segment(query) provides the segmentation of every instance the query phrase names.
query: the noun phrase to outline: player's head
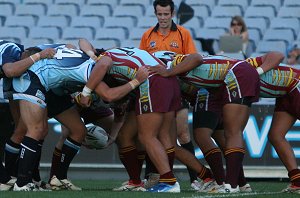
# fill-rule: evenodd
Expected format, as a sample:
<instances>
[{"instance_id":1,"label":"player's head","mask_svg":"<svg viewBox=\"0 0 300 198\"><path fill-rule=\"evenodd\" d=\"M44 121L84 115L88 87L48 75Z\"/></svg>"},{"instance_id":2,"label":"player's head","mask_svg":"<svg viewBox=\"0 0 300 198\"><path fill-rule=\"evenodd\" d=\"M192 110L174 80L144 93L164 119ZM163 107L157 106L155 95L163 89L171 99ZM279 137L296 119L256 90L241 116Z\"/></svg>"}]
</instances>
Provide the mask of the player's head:
<instances>
[{"instance_id":1,"label":"player's head","mask_svg":"<svg viewBox=\"0 0 300 198\"><path fill-rule=\"evenodd\" d=\"M174 15L174 2L171 0L155 0L153 3L153 5L156 17L157 17L160 29L161 28L171 28L172 22L172 18Z\"/></svg>"},{"instance_id":2,"label":"player's head","mask_svg":"<svg viewBox=\"0 0 300 198\"><path fill-rule=\"evenodd\" d=\"M95 49L96 51L95 55L98 56L107 50L104 49L102 47L101 49L97 48Z\"/></svg>"},{"instance_id":3,"label":"player's head","mask_svg":"<svg viewBox=\"0 0 300 198\"><path fill-rule=\"evenodd\" d=\"M22 54L21 59L27 58L28 57L34 54L42 51L40 48L36 47L28 47L30 48L26 48Z\"/></svg>"},{"instance_id":4,"label":"player's head","mask_svg":"<svg viewBox=\"0 0 300 198\"><path fill-rule=\"evenodd\" d=\"M287 59L287 63L290 65L296 65L300 64L300 48L295 47L293 48L288 52Z\"/></svg>"}]
</instances>

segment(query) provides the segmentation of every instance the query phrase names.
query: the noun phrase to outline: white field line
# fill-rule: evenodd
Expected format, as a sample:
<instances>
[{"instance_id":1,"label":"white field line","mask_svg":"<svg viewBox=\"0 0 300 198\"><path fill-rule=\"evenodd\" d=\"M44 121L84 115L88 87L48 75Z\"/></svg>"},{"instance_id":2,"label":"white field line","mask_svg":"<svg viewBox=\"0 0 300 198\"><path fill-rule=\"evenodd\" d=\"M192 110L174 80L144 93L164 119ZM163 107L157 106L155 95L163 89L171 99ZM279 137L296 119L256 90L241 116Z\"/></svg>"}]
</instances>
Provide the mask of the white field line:
<instances>
[{"instance_id":1,"label":"white field line","mask_svg":"<svg viewBox=\"0 0 300 198\"><path fill-rule=\"evenodd\" d=\"M194 195L191 197L182 197L185 198L219 198L236 197L245 197L249 196L264 195L270 195L279 194L283 192L253 192L251 193L236 193L220 194L212 194L202 195L196 196L198 195Z\"/></svg>"}]
</instances>

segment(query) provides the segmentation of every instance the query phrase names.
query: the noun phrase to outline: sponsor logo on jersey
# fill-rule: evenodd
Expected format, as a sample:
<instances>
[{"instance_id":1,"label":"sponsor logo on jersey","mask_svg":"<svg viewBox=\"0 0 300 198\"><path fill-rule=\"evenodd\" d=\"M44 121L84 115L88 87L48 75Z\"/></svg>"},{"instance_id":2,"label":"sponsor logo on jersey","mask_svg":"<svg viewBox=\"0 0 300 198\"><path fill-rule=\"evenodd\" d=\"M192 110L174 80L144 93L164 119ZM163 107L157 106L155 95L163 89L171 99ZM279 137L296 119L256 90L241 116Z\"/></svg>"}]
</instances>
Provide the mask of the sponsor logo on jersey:
<instances>
[{"instance_id":1,"label":"sponsor logo on jersey","mask_svg":"<svg viewBox=\"0 0 300 198\"><path fill-rule=\"evenodd\" d=\"M151 41L150 44L150 45L152 48L156 46L156 42L155 41Z\"/></svg>"},{"instance_id":2,"label":"sponsor logo on jersey","mask_svg":"<svg viewBox=\"0 0 300 198\"><path fill-rule=\"evenodd\" d=\"M170 43L170 47L175 48L179 48L178 44L176 43L178 42L173 41Z\"/></svg>"},{"instance_id":3,"label":"sponsor logo on jersey","mask_svg":"<svg viewBox=\"0 0 300 198\"><path fill-rule=\"evenodd\" d=\"M45 101L45 96L42 91L38 90L37 91L35 96L39 98L44 101Z\"/></svg>"}]
</instances>

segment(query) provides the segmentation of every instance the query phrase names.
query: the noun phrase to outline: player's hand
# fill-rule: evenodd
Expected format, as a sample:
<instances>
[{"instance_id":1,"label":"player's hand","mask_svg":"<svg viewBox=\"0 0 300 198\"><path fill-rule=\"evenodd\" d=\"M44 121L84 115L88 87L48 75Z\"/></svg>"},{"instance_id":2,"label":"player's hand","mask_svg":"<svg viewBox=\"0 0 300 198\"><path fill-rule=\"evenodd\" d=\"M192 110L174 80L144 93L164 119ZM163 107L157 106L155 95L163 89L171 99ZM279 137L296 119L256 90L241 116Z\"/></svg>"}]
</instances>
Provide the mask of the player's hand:
<instances>
[{"instance_id":1,"label":"player's hand","mask_svg":"<svg viewBox=\"0 0 300 198\"><path fill-rule=\"evenodd\" d=\"M149 66L148 69L151 73L156 74L158 74L164 77L169 77L169 72L167 68L163 65L157 65L155 66Z\"/></svg>"},{"instance_id":2,"label":"player's hand","mask_svg":"<svg viewBox=\"0 0 300 198\"><path fill-rule=\"evenodd\" d=\"M138 81L140 83L144 82L148 77L149 76L149 72L147 67L145 66L143 66L139 68L137 72L135 77Z\"/></svg>"},{"instance_id":3,"label":"player's hand","mask_svg":"<svg viewBox=\"0 0 300 198\"><path fill-rule=\"evenodd\" d=\"M79 105L83 107L88 107L90 106L92 101L91 96L84 97L81 93L80 93L76 95L74 99L75 99L75 102Z\"/></svg>"},{"instance_id":4,"label":"player's hand","mask_svg":"<svg viewBox=\"0 0 300 198\"><path fill-rule=\"evenodd\" d=\"M56 50L53 48L48 48L44 50L40 52L39 51L40 57L40 59L51 58L53 58L56 53Z\"/></svg>"}]
</instances>

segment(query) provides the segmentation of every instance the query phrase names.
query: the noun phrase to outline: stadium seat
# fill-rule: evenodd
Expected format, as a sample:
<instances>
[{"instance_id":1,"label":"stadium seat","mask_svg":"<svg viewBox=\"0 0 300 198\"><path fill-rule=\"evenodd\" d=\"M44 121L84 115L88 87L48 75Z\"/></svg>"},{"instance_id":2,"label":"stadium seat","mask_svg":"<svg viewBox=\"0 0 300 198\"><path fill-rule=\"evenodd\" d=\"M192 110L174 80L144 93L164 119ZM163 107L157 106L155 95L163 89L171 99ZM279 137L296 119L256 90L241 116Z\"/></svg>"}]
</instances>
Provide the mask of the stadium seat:
<instances>
[{"instance_id":1,"label":"stadium seat","mask_svg":"<svg viewBox=\"0 0 300 198\"><path fill-rule=\"evenodd\" d=\"M22 39L21 44L24 45L25 48L36 46L42 44L52 44L54 41L50 39L38 38L34 39L30 38L25 38L27 39Z\"/></svg>"},{"instance_id":2,"label":"stadium seat","mask_svg":"<svg viewBox=\"0 0 300 198\"><path fill-rule=\"evenodd\" d=\"M100 18L96 16L76 16L78 17L73 17L70 26L73 27L88 27L94 29L94 31L98 28L102 27L104 22L103 23L103 18Z\"/></svg>"},{"instance_id":3,"label":"stadium seat","mask_svg":"<svg viewBox=\"0 0 300 198\"><path fill-rule=\"evenodd\" d=\"M298 32L299 32L300 27L299 22L300 21L296 18L274 18L271 22L270 28L275 29L291 29L293 31L294 37L296 37Z\"/></svg>"},{"instance_id":4,"label":"stadium seat","mask_svg":"<svg viewBox=\"0 0 300 198\"><path fill-rule=\"evenodd\" d=\"M134 47L139 48L140 42L140 40L134 40L126 39L128 40L121 41L121 47Z\"/></svg>"},{"instance_id":5,"label":"stadium seat","mask_svg":"<svg viewBox=\"0 0 300 198\"><path fill-rule=\"evenodd\" d=\"M93 40L94 38L94 34L91 28L84 27L80 28L71 27L67 27L63 29L62 38L63 39L69 40L73 39L77 39L84 38L88 40Z\"/></svg>"},{"instance_id":6,"label":"stadium seat","mask_svg":"<svg viewBox=\"0 0 300 198\"><path fill-rule=\"evenodd\" d=\"M112 16L112 11L109 5L86 5L81 8L81 16L94 16L105 17Z\"/></svg>"},{"instance_id":7,"label":"stadium seat","mask_svg":"<svg viewBox=\"0 0 300 198\"><path fill-rule=\"evenodd\" d=\"M23 38L27 38L28 33L24 27L1 27L0 36L1 39L13 40L18 42L19 44Z\"/></svg>"},{"instance_id":8,"label":"stadium seat","mask_svg":"<svg viewBox=\"0 0 300 198\"><path fill-rule=\"evenodd\" d=\"M237 6L215 6L212 12L211 16L214 17L230 17L230 18L237 15L240 16L242 16L242 13L241 8L240 8Z\"/></svg>"},{"instance_id":9,"label":"stadium seat","mask_svg":"<svg viewBox=\"0 0 300 198\"><path fill-rule=\"evenodd\" d=\"M55 27L34 27L30 29L29 35L28 37L32 39L44 39L53 40L53 41L57 40L61 38L61 33L59 29Z\"/></svg>"},{"instance_id":10,"label":"stadium seat","mask_svg":"<svg viewBox=\"0 0 300 198\"><path fill-rule=\"evenodd\" d=\"M36 25L36 21L34 17L32 16L10 16L9 18L8 16L5 22L5 26L10 27L25 27L28 32L30 28Z\"/></svg>"},{"instance_id":11,"label":"stadium seat","mask_svg":"<svg viewBox=\"0 0 300 198\"><path fill-rule=\"evenodd\" d=\"M105 20L103 27L123 27L121 28L127 29L128 33L132 28L136 27L137 23L136 19L132 17L126 16L122 17L106 17Z\"/></svg>"},{"instance_id":12,"label":"stadium seat","mask_svg":"<svg viewBox=\"0 0 300 198\"><path fill-rule=\"evenodd\" d=\"M149 28L156 25L157 23L157 18L155 17L143 16L145 17L138 18L137 27L144 28Z\"/></svg>"},{"instance_id":13,"label":"stadium seat","mask_svg":"<svg viewBox=\"0 0 300 198\"><path fill-rule=\"evenodd\" d=\"M257 54L258 53L266 53L270 51L278 51L284 54L286 54L286 45L284 41L263 41L259 42L259 43L256 49Z\"/></svg>"},{"instance_id":14,"label":"stadium seat","mask_svg":"<svg viewBox=\"0 0 300 198\"><path fill-rule=\"evenodd\" d=\"M283 5L283 6L290 7L299 7L300 5L300 1L298 0L284 0Z\"/></svg>"},{"instance_id":15,"label":"stadium seat","mask_svg":"<svg viewBox=\"0 0 300 198\"><path fill-rule=\"evenodd\" d=\"M129 36L128 39L135 40L140 40L142 36L147 29L148 28L134 28L129 32Z\"/></svg>"},{"instance_id":16,"label":"stadium seat","mask_svg":"<svg viewBox=\"0 0 300 198\"><path fill-rule=\"evenodd\" d=\"M92 45L96 48L101 48L108 49L114 47L120 47L120 43L116 40L112 39L100 39L96 40L93 40L91 41Z\"/></svg>"},{"instance_id":17,"label":"stadium seat","mask_svg":"<svg viewBox=\"0 0 300 198\"><path fill-rule=\"evenodd\" d=\"M268 41L268 40L275 41L285 41L286 43L286 45L288 45L294 41L294 35L292 31L293 30L287 29L268 29L265 33L263 39L263 40Z\"/></svg>"},{"instance_id":18,"label":"stadium seat","mask_svg":"<svg viewBox=\"0 0 300 198\"><path fill-rule=\"evenodd\" d=\"M37 25L39 27L54 27L58 28L62 33L62 29L65 27L69 26L69 22L70 23L68 18L64 16L43 16L39 18Z\"/></svg>"},{"instance_id":19,"label":"stadium seat","mask_svg":"<svg viewBox=\"0 0 300 198\"><path fill-rule=\"evenodd\" d=\"M267 28L267 23L266 19L262 18L244 18L245 23L248 29L257 29L259 31L260 35L261 38L263 34Z\"/></svg>"},{"instance_id":20,"label":"stadium seat","mask_svg":"<svg viewBox=\"0 0 300 198\"><path fill-rule=\"evenodd\" d=\"M299 7L284 7L284 6L280 8L278 13L277 17L288 18L298 18L300 21Z\"/></svg>"},{"instance_id":21,"label":"stadium seat","mask_svg":"<svg viewBox=\"0 0 300 198\"><path fill-rule=\"evenodd\" d=\"M86 4L89 5L108 5L111 9L116 7L118 5L119 1L120 0L87 0Z\"/></svg>"},{"instance_id":22,"label":"stadium seat","mask_svg":"<svg viewBox=\"0 0 300 198\"><path fill-rule=\"evenodd\" d=\"M54 3L54 0L23 0L23 4L41 4L45 6L48 6Z\"/></svg>"},{"instance_id":23,"label":"stadium seat","mask_svg":"<svg viewBox=\"0 0 300 198\"><path fill-rule=\"evenodd\" d=\"M79 7L85 4L85 0L54 0L54 3L57 4L71 4L75 5Z\"/></svg>"},{"instance_id":24,"label":"stadium seat","mask_svg":"<svg viewBox=\"0 0 300 198\"><path fill-rule=\"evenodd\" d=\"M115 39L120 41L121 40L126 40L128 37L128 32L126 32L126 30L122 28L99 28L96 33L95 40L100 39Z\"/></svg>"},{"instance_id":25,"label":"stadium seat","mask_svg":"<svg viewBox=\"0 0 300 198\"><path fill-rule=\"evenodd\" d=\"M150 17L156 17L156 15L155 15L153 6L150 6L146 8L145 12L145 16Z\"/></svg>"},{"instance_id":26,"label":"stadium seat","mask_svg":"<svg viewBox=\"0 0 300 198\"><path fill-rule=\"evenodd\" d=\"M254 49L255 49L259 41L261 40L262 36L261 34L260 36L260 33L258 29L250 29L249 27L248 32L249 36L249 40L253 48Z\"/></svg>"},{"instance_id":27,"label":"stadium seat","mask_svg":"<svg viewBox=\"0 0 300 198\"><path fill-rule=\"evenodd\" d=\"M71 44L77 47L78 49L78 39L61 39L54 41L54 43L61 44Z\"/></svg>"},{"instance_id":28,"label":"stadium seat","mask_svg":"<svg viewBox=\"0 0 300 198\"><path fill-rule=\"evenodd\" d=\"M186 22L187 23L182 24L183 27L184 25L184 27L192 30L192 35L194 35L194 31L195 33L198 29L202 28L202 20L196 17L193 17L193 18Z\"/></svg>"},{"instance_id":29,"label":"stadium seat","mask_svg":"<svg viewBox=\"0 0 300 198\"><path fill-rule=\"evenodd\" d=\"M150 4L150 0L120 0L119 5L139 5L143 7L144 7L144 9L149 6L151 6Z\"/></svg>"},{"instance_id":30,"label":"stadium seat","mask_svg":"<svg viewBox=\"0 0 300 198\"><path fill-rule=\"evenodd\" d=\"M277 13L277 12L281 6L281 0L251 0L251 6L258 7L256 6L268 7L272 7L276 13Z\"/></svg>"},{"instance_id":31,"label":"stadium seat","mask_svg":"<svg viewBox=\"0 0 300 198\"><path fill-rule=\"evenodd\" d=\"M19 16L29 15L33 16L37 18L40 16L46 15L46 9L45 5L41 4L21 4L16 6L15 15L21 15Z\"/></svg>"},{"instance_id":32,"label":"stadium seat","mask_svg":"<svg viewBox=\"0 0 300 198\"><path fill-rule=\"evenodd\" d=\"M267 21L267 26L269 26L271 19L273 19L275 16L275 12L273 8L269 7L260 7L248 6L248 7L244 15L245 18L265 18Z\"/></svg>"},{"instance_id":33,"label":"stadium seat","mask_svg":"<svg viewBox=\"0 0 300 198\"><path fill-rule=\"evenodd\" d=\"M197 17L202 19L202 22L204 22L206 18L210 16L210 12L208 8L205 6L202 5L198 6L192 6L192 7L194 10L194 17Z\"/></svg>"},{"instance_id":34,"label":"stadium seat","mask_svg":"<svg viewBox=\"0 0 300 198\"><path fill-rule=\"evenodd\" d=\"M186 4L193 6L204 6L208 9L209 13L210 14L213 9L216 5L216 1L214 0L186 0L186 2L185 0Z\"/></svg>"},{"instance_id":35,"label":"stadium seat","mask_svg":"<svg viewBox=\"0 0 300 198\"><path fill-rule=\"evenodd\" d=\"M136 19L141 17L144 16L145 11L141 6L137 5L128 6L124 5L125 6L120 5L116 7L113 12L113 16L131 16L136 18Z\"/></svg>"},{"instance_id":36,"label":"stadium seat","mask_svg":"<svg viewBox=\"0 0 300 198\"><path fill-rule=\"evenodd\" d=\"M204 25L205 28L221 28L225 30L225 31L229 31L228 30L230 26L231 18L226 17L224 18L220 18L210 17L206 19Z\"/></svg>"},{"instance_id":37,"label":"stadium seat","mask_svg":"<svg viewBox=\"0 0 300 198\"><path fill-rule=\"evenodd\" d=\"M70 18L74 17L79 15L79 11L77 6L70 4L65 4L63 5L59 4L55 4L48 6L47 16L66 16Z\"/></svg>"},{"instance_id":38,"label":"stadium seat","mask_svg":"<svg viewBox=\"0 0 300 198\"><path fill-rule=\"evenodd\" d=\"M203 29L199 29L195 34L197 39L201 38L208 39L212 39L219 40L220 36L225 34L225 30L221 28L201 28Z\"/></svg>"},{"instance_id":39,"label":"stadium seat","mask_svg":"<svg viewBox=\"0 0 300 198\"><path fill-rule=\"evenodd\" d=\"M239 6L241 9L243 13L244 13L248 5L248 0L219 0L218 3L219 6Z\"/></svg>"},{"instance_id":40,"label":"stadium seat","mask_svg":"<svg viewBox=\"0 0 300 198\"><path fill-rule=\"evenodd\" d=\"M198 52L202 52L203 51L201 43L199 40L193 40L194 43Z\"/></svg>"},{"instance_id":41,"label":"stadium seat","mask_svg":"<svg viewBox=\"0 0 300 198\"><path fill-rule=\"evenodd\" d=\"M4 5L4 3L0 3L0 7L1 13L0 11L0 16L4 16L5 17L14 15L15 9L15 7L13 5L5 3Z\"/></svg>"}]
</instances>

